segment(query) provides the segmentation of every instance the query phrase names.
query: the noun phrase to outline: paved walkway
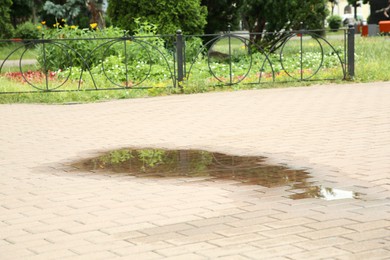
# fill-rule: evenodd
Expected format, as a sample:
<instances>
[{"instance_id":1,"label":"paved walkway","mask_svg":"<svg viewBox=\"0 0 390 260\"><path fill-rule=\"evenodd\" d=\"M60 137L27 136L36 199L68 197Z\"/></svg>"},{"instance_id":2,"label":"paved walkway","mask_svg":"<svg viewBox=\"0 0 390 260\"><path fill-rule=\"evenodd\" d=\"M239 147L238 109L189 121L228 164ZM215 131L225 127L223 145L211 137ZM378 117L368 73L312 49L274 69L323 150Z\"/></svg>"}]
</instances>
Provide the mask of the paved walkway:
<instances>
[{"instance_id":1,"label":"paved walkway","mask_svg":"<svg viewBox=\"0 0 390 260\"><path fill-rule=\"evenodd\" d=\"M116 258L139 259L390 259L390 82L379 83L339 85L174 96L77 105L0 105L0 259L112 259ZM121 147L150 147L203 149L241 155L262 155L269 158L269 162L310 169L312 183L326 187L362 193L360 199L323 200L313 199L292 200L287 187L242 186L232 181L202 182L186 179L146 179L124 176L82 172L69 166L74 160L90 157L104 151Z\"/></svg>"},{"instance_id":2,"label":"paved walkway","mask_svg":"<svg viewBox=\"0 0 390 260\"><path fill-rule=\"evenodd\" d=\"M6 60L4 63L4 60L0 60L0 66L3 65L3 67L16 67L20 65L20 60ZM37 62L37 60L33 59L23 59L22 62L22 66L25 65L35 65Z\"/></svg>"}]
</instances>

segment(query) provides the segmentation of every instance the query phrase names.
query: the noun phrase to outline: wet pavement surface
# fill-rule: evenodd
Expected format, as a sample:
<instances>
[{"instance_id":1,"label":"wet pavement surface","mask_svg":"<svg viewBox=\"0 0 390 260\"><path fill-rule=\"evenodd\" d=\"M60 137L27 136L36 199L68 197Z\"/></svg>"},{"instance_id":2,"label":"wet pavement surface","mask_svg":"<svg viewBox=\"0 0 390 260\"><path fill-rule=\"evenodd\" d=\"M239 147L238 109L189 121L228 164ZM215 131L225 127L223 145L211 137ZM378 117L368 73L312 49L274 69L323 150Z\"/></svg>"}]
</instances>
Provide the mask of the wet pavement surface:
<instances>
[{"instance_id":1,"label":"wet pavement surface","mask_svg":"<svg viewBox=\"0 0 390 260\"><path fill-rule=\"evenodd\" d=\"M336 85L176 96L107 102L94 104L56 105L0 105L0 259L111 259L115 258L164 259L389 259L390 253L390 83L376 83ZM138 157L133 163L140 173L130 174L121 168L106 168L114 161L124 162L130 157ZM149 167L161 164L160 158L168 158L176 170ZM177 176L183 167L196 175ZM142 152L128 152L146 147L153 149ZM174 173L163 177L161 172ZM201 163L194 166L192 158ZM160 151L168 151L170 157Z\"/></svg>"},{"instance_id":2,"label":"wet pavement surface","mask_svg":"<svg viewBox=\"0 0 390 260\"><path fill-rule=\"evenodd\" d=\"M205 181L232 180L237 181L237 185L243 184L250 185L258 185L270 188L275 187L283 187L294 194L288 196L292 199L300 199L315 198L328 200L345 199L357 199L364 195L351 191L345 191L328 187L322 187L319 183L310 181L310 175L308 171L290 169L284 166L270 165L265 162L265 157L255 156L237 156L198 150L176 150L154 149L119 149L104 153L103 155L73 163L71 166L77 171L82 170L94 173L116 174L119 173L126 176L134 176L146 178L179 178L184 177L188 178L201 177L205 177Z\"/></svg>"}]
</instances>

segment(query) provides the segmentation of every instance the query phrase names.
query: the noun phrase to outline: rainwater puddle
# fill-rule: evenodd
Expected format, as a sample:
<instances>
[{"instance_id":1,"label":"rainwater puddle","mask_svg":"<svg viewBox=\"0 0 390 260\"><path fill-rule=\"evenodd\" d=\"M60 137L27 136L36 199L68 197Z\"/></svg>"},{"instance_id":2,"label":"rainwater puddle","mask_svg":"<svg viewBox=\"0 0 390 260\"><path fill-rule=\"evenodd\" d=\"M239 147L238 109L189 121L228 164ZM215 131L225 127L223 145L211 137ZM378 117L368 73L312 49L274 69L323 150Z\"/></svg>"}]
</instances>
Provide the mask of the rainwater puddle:
<instances>
[{"instance_id":1,"label":"rainwater puddle","mask_svg":"<svg viewBox=\"0 0 390 260\"><path fill-rule=\"evenodd\" d=\"M98 157L77 162L71 165L74 167L81 170L101 172L122 173L139 177L159 178L168 177L174 178L187 177L204 177L214 179L228 179L237 181L243 184L254 185L260 185L269 188L287 186L286 190L292 191L291 199L317 198L326 200L343 199L357 199L359 194L348 191L344 191L320 186L313 182L309 173L304 170L296 170L281 166L269 165L265 163L265 158L256 156L236 156L198 150L175 150L153 149L121 149L108 152Z\"/></svg>"}]
</instances>

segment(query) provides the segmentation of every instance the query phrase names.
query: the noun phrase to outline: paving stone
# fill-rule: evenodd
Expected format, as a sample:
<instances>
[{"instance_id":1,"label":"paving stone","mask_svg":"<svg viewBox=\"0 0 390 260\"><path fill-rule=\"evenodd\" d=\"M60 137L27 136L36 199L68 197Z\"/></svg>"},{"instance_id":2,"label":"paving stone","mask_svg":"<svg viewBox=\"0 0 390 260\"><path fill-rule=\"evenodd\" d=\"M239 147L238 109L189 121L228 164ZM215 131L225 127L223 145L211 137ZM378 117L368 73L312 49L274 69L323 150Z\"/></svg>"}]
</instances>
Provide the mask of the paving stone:
<instances>
[{"instance_id":1,"label":"paving stone","mask_svg":"<svg viewBox=\"0 0 390 260\"><path fill-rule=\"evenodd\" d=\"M390 220L384 220L385 219L381 220L373 221L363 223L359 223L355 224L346 225L346 227L360 232L370 230L381 228L383 228L390 227Z\"/></svg>"},{"instance_id":2,"label":"paving stone","mask_svg":"<svg viewBox=\"0 0 390 260\"><path fill-rule=\"evenodd\" d=\"M306 239L305 241L301 242L295 243L296 246L306 249L308 251L315 251L315 250L328 247L339 246L350 243L351 241L349 239L337 236L333 236L335 237L329 237L318 239L313 240L311 239Z\"/></svg>"},{"instance_id":3,"label":"paving stone","mask_svg":"<svg viewBox=\"0 0 390 260\"><path fill-rule=\"evenodd\" d=\"M172 257L174 256L181 257L185 254L190 254L188 253L196 252L202 250L211 249L216 248L216 246L209 243L201 242L198 243L188 244L180 246L176 246L168 248L161 249L154 251L163 256L166 257Z\"/></svg>"},{"instance_id":4,"label":"paving stone","mask_svg":"<svg viewBox=\"0 0 390 260\"><path fill-rule=\"evenodd\" d=\"M369 251L379 248L386 248L390 249L390 241L388 241L381 239L383 240L374 240L364 241L360 241L344 244L337 246L338 248L354 253L360 252Z\"/></svg>"},{"instance_id":5,"label":"paving stone","mask_svg":"<svg viewBox=\"0 0 390 260\"><path fill-rule=\"evenodd\" d=\"M288 255L292 259L316 259L320 258L324 256L329 257L337 257L337 256L345 254L345 251L337 248L332 247L328 248L324 248L311 251Z\"/></svg>"},{"instance_id":6,"label":"paving stone","mask_svg":"<svg viewBox=\"0 0 390 260\"><path fill-rule=\"evenodd\" d=\"M390 237L390 230L382 228L383 229L368 230L368 231L349 233L350 234L345 234L342 236L352 240L357 241L373 240Z\"/></svg>"},{"instance_id":7,"label":"paving stone","mask_svg":"<svg viewBox=\"0 0 390 260\"><path fill-rule=\"evenodd\" d=\"M305 224L305 226L313 229L320 230L336 227L342 226L343 227L352 225L350 224L355 224L358 222L347 219L336 219L334 220L324 221L312 223Z\"/></svg>"},{"instance_id":8,"label":"paving stone","mask_svg":"<svg viewBox=\"0 0 390 260\"><path fill-rule=\"evenodd\" d=\"M279 246L270 248L262 249L258 249L258 250L245 253L242 254L245 256L250 257L254 259L258 259L260 257L266 259L271 259L278 257L282 257L286 256L291 257L292 254L297 253L302 251L302 249L295 247L291 245L282 245L284 246Z\"/></svg>"},{"instance_id":9,"label":"paving stone","mask_svg":"<svg viewBox=\"0 0 390 260\"><path fill-rule=\"evenodd\" d=\"M230 245L227 247L219 247L210 249L202 250L197 251L197 254L207 257L210 259L216 259L214 258L233 256L241 255L245 256L245 254L243 253L249 252L253 252L259 249L255 247L245 244L236 244L234 245Z\"/></svg>"}]
</instances>

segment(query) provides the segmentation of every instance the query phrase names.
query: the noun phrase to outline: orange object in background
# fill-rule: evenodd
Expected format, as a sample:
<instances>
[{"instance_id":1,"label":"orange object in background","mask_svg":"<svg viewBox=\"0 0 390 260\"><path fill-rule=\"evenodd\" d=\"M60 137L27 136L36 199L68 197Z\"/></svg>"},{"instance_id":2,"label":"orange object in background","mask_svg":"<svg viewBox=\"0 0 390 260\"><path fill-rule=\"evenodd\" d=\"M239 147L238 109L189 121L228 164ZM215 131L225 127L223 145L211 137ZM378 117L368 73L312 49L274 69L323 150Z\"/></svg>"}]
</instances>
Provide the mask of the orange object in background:
<instances>
[{"instance_id":1,"label":"orange object in background","mask_svg":"<svg viewBox=\"0 0 390 260\"><path fill-rule=\"evenodd\" d=\"M361 36L365 36L364 37L368 36L368 25L362 25L361 32Z\"/></svg>"},{"instance_id":2,"label":"orange object in background","mask_svg":"<svg viewBox=\"0 0 390 260\"><path fill-rule=\"evenodd\" d=\"M390 31L390 21L380 21L379 24L379 31L383 33L387 33L385 32L389 33Z\"/></svg>"}]
</instances>

